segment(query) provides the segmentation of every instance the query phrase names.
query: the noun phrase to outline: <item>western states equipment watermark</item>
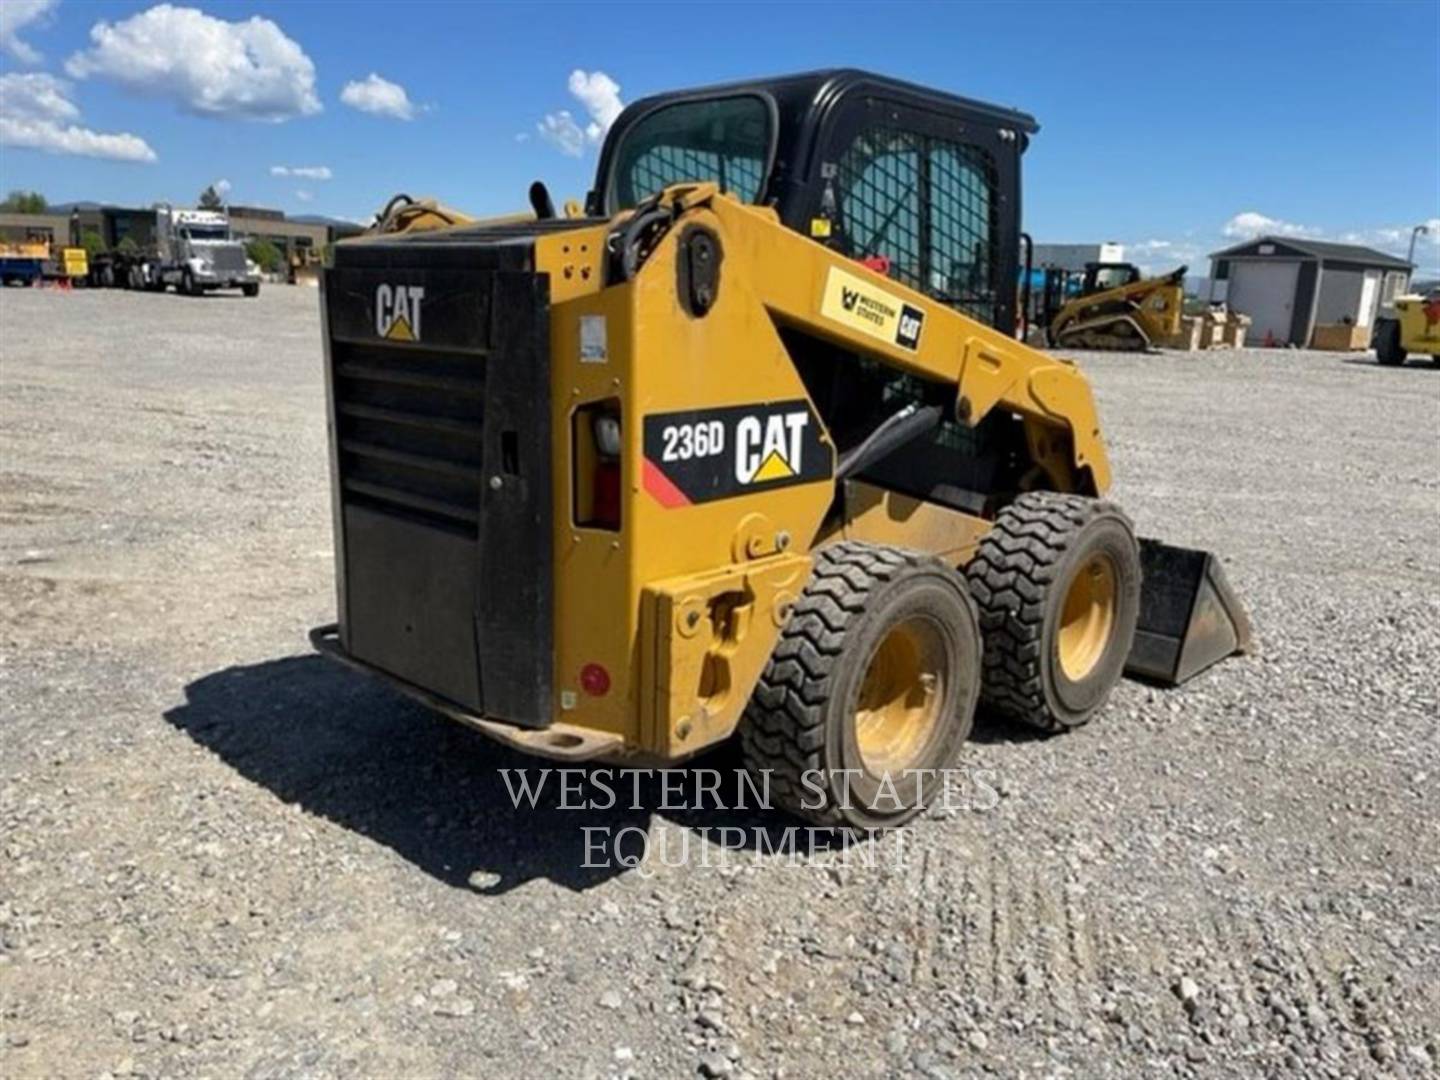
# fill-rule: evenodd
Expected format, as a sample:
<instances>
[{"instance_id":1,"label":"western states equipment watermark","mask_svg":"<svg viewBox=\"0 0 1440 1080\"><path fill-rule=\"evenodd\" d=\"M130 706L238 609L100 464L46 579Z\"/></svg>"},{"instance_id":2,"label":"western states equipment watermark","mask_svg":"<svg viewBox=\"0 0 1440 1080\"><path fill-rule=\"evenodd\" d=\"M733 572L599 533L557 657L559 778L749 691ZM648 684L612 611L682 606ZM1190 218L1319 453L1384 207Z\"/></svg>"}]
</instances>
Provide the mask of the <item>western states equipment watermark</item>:
<instances>
[{"instance_id":1,"label":"western states equipment watermark","mask_svg":"<svg viewBox=\"0 0 1440 1080\"><path fill-rule=\"evenodd\" d=\"M880 845L857 842L883 832L791 824L787 818L768 823L703 824L696 828L666 829L602 820L606 813L723 814L729 811L754 815L779 808L770 798L770 773L706 768L674 769L624 768L500 768L513 808L556 810L576 813L582 869L611 867L645 873L657 867L731 868L743 861L793 868L819 865L876 866L880 859L904 858L906 843ZM895 784L916 784L932 809L944 813L992 811L999 803L1000 794L994 769L906 769L895 775L882 774L865 809L880 813L904 810ZM860 775L860 770L811 770L801 775L800 788L804 809L820 809L839 792L842 800L850 799L851 784L826 782ZM890 831L888 837L903 837L903 832Z\"/></svg>"}]
</instances>

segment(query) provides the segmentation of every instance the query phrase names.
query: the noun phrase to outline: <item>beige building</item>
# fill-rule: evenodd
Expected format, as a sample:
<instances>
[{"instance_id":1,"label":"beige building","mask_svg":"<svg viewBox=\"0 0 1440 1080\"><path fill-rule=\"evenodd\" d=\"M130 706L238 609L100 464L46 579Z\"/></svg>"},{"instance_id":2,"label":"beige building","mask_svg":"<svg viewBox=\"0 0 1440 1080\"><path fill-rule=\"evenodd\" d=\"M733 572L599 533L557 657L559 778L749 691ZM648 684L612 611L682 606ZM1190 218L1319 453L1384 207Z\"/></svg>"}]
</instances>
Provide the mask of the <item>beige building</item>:
<instances>
[{"instance_id":1,"label":"beige building","mask_svg":"<svg viewBox=\"0 0 1440 1080\"><path fill-rule=\"evenodd\" d=\"M28 213L0 212L0 243L46 242L53 248L65 246L68 242L69 230L69 219L66 215L47 213L34 214Z\"/></svg>"},{"instance_id":2,"label":"beige building","mask_svg":"<svg viewBox=\"0 0 1440 1080\"><path fill-rule=\"evenodd\" d=\"M324 247L331 242L331 230L327 225L287 220L281 211L232 205L229 210L232 233L244 239L265 239L275 245L281 252L287 266L302 266L317 263L321 260Z\"/></svg>"}]
</instances>

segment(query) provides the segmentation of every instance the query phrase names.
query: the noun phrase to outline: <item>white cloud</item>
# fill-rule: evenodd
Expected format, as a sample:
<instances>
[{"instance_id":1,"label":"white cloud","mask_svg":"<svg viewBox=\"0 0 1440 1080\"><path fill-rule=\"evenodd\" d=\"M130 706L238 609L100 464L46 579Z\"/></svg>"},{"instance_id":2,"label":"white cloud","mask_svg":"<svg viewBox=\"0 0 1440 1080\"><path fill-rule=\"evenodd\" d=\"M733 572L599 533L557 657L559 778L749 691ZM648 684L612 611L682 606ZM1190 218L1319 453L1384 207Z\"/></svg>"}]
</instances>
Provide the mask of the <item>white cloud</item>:
<instances>
[{"instance_id":1,"label":"white cloud","mask_svg":"<svg viewBox=\"0 0 1440 1080\"><path fill-rule=\"evenodd\" d=\"M1413 260L1417 266L1417 274L1433 274L1440 266L1440 218L1434 217L1407 225L1370 227L1350 230L1339 234L1337 238L1340 242L1370 247L1403 258L1410 257L1412 233L1417 226L1423 226L1427 231L1414 236Z\"/></svg>"},{"instance_id":2,"label":"white cloud","mask_svg":"<svg viewBox=\"0 0 1440 1080\"><path fill-rule=\"evenodd\" d=\"M162 4L113 24L101 20L90 29L91 47L70 57L65 68L74 78L105 77L138 94L172 99L184 110L203 116L228 117L277 122L322 111L315 89L315 67L306 53L273 22L256 16L242 22L227 22L195 9Z\"/></svg>"},{"instance_id":3,"label":"white cloud","mask_svg":"<svg viewBox=\"0 0 1440 1080\"><path fill-rule=\"evenodd\" d=\"M1367 247L1401 257L1408 256L1412 231L1416 224L1425 225L1429 231L1416 237L1415 258L1418 264L1434 258L1440 248L1440 218L1431 218L1426 221L1405 225L1390 225L1333 230L1295 224L1270 218L1253 210L1234 215L1222 228L1223 236L1235 239L1251 239L1262 235L1287 236L1299 238L1324 239Z\"/></svg>"},{"instance_id":4,"label":"white cloud","mask_svg":"<svg viewBox=\"0 0 1440 1080\"><path fill-rule=\"evenodd\" d=\"M42 73L10 74L0 75L0 111L7 117L59 122L78 119L81 111L69 100L67 84L51 75Z\"/></svg>"},{"instance_id":5,"label":"white cloud","mask_svg":"<svg viewBox=\"0 0 1440 1080\"><path fill-rule=\"evenodd\" d=\"M542 138L549 142L567 156L580 157L584 152L586 140L585 132L573 118L568 110L560 110L559 112L548 114L537 124L537 130Z\"/></svg>"},{"instance_id":6,"label":"white cloud","mask_svg":"<svg viewBox=\"0 0 1440 1080\"><path fill-rule=\"evenodd\" d=\"M47 152L135 162L154 162L157 155L144 139L130 133L99 133L72 122L80 119L80 109L68 98L68 85L53 76L41 73L0 75L0 145L40 150Z\"/></svg>"},{"instance_id":7,"label":"white cloud","mask_svg":"<svg viewBox=\"0 0 1440 1080\"><path fill-rule=\"evenodd\" d=\"M568 85L571 94L584 106L591 118L591 122L586 126L586 138L593 143L600 141L623 110L619 85L606 73L598 70L589 74L576 68L570 75Z\"/></svg>"},{"instance_id":8,"label":"white cloud","mask_svg":"<svg viewBox=\"0 0 1440 1080\"><path fill-rule=\"evenodd\" d=\"M1403 254L1408 249L1413 230L1418 226L1427 230L1415 237L1417 251L1424 245L1440 246L1440 218L1430 218L1424 221L1402 226L1385 226L1347 231L1339 236L1341 242L1371 246L1391 250L1397 250Z\"/></svg>"},{"instance_id":9,"label":"white cloud","mask_svg":"<svg viewBox=\"0 0 1440 1080\"><path fill-rule=\"evenodd\" d=\"M546 114L536 126L540 136L568 156L580 156L587 145L596 145L601 141L624 107L620 95L620 86L604 71L587 72L577 69L570 73L567 85L570 93L585 109L589 119L582 125L568 109Z\"/></svg>"},{"instance_id":10,"label":"white cloud","mask_svg":"<svg viewBox=\"0 0 1440 1080\"><path fill-rule=\"evenodd\" d=\"M1256 211L1245 211L1232 216L1222 227L1223 236L1248 240L1263 235L1288 236L1300 237L1309 236L1313 237L1319 235L1319 230L1308 226L1300 225L1269 217Z\"/></svg>"},{"instance_id":11,"label":"white cloud","mask_svg":"<svg viewBox=\"0 0 1440 1080\"><path fill-rule=\"evenodd\" d=\"M1203 255L1192 240L1174 240L1151 238L1137 241L1128 241L1123 244L1125 258L1136 264L1145 276L1154 276L1172 271L1183 265L1194 268Z\"/></svg>"},{"instance_id":12,"label":"white cloud","mask_svg":"<svg viewBox=\"0 0 1440 1080\"><path fill-rule=\"evenodd\" d=\"M341 91L340 99L343 103L363 112L407 121L414 118L415 108L403 86L389 81L372 71L365 80L348 82Z\"/></svg>"},{"instance_id":13,"label":"white cloud","mask_svg":"<svg viewBox=\"0 0 1440 1080\"><path fill-rule=\"evenodd\" d=\"M211 186L222 200L226 199L232 190L233 184L227 179L222 178L215 181Z\"/></svg>"},{"instance_id":14,"label":"white cloud","mask_svg":"<svg viewBox=\"0 0 1440 1080\"><path fill-rule=\"evenodd\" d=\"M333 176L332 170L327 166L293 166L275 165L270 167L270 175L278 177L292 177L316 180L330 180Z\"/></svg>"},{"instance_id":15,"label":"white cloud","mask_svg":"<svg viewBox=\"0 0 1440 1080\"><path fill-rule=\"evenodd\" d=\"M314 196L312 192L303 189L295 190L295 197L300 201L307 203L313 201Z\"/></svg>"},{"instance_id":16,"label":"white cloud","mask_svg":"<svg viewBox=\"0 0 1440 1080\"><path fill-rule=\"evenodd\" d=\"M59 0L6 0L0 7L0 51L6 52L21 63L34 64L40 61L41 53L18 37L20 31L40 21L49 21L45 17L57 7Z\"/></svg>"}]
</instances>

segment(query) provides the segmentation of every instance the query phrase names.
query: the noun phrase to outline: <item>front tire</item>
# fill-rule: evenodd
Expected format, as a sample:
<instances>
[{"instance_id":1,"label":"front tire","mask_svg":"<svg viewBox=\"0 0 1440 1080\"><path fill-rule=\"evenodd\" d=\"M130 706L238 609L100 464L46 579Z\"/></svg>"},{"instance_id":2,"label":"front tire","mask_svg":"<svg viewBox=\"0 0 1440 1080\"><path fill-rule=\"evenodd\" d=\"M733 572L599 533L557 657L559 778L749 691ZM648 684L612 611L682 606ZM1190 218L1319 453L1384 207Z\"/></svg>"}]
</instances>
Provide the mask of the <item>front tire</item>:
<instances>
[{"instance_id":1,"label":"front tire","mask_svg":"<svg viewBox=\"0 0 1440 1080\"><path fill-rule=\"evenodd\" d=\"M248 298L253 298L258 297L260 290L259 283L244 283L241 287L243 295Z\"/></svg>"},{"instance_id":2,"label":"front tire","mask_svg":"<svg viewBox=\"0 0 1440 1080\"><path fill-rule=\"evenodd\" d=\"M977 611L959 574L935 558L899 548L849 541L822 548L816 555L813 573L747 706L739 731L747 768L768 788L779 806L814 824L869 829L895 827L914 816L943 788L945 770L953 767L971 730L980 687L981 644Z\"/></svg>"},{"instance_id":3,"label":"front tire","mask_svg":"<svg viewBox=\"0 0 1440 1080\"><path fill-rule=\"evenodd\" d=\"M1376 353L1378 363L1383 366L1399 366L1404 364L1408 355L1401 343L1401 335L1399 322L1394 320L1386 320L1377 332Z\"/></svg>"},{"instance_id":4,"label":"front tire","mask_svg":"<svg viewBox=\"0 0 1440 1080\"><path fill-rule=\"evenodd\" d=\"M1022 495L1003 510L966 569L968 584L979 608L984 642L983 700L998 711L1044 731L1058 732L1084 724L1103 706L1123 672L1138 620L1141 574L1138 545L1128 518L1112 503L1071 494L1034 492Z\"/></svg>"}]
</instances>

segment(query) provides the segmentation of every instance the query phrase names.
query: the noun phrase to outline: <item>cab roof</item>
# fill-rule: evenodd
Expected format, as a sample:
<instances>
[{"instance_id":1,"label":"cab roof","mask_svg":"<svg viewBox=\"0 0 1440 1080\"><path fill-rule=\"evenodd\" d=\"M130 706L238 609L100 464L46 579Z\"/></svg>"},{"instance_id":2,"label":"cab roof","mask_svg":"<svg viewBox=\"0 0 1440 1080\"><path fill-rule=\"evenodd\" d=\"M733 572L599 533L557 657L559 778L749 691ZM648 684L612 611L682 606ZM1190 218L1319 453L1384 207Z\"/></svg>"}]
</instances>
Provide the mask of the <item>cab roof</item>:
<instances>
[{"instance_id":1,"label":"cab roof","mask_svg":"<svg viewBox=\"0 0 1440 1080\"><path fill-rule=\"evenodd\" d=\"M766 100L772 109L775 123L774 160L770 169L768 198L775 199L780 188L803 186L813 180L815 148L823 125L839 105L855 97L881 97L915 109L954 114L969 123L1013 130L1020 151L1028 145L1028 136L1040 130L1038 122L1030 114L858 69L836 68L768 78L759 78L670 91L642 98L627 106L608 132L598 160L595 184L585 200L588 213L604 215L607 187L617 146L637 123L660 108L690 101L751 94Z\"/></svg>"},{"instance_id":2,"label":"cab roof","mask_svg":"<svg viewBox=\"0 0 1440 1080\"><path fill-rule=\"evenodd\" d=\"M659 106L693 99L749 93L767 94L774 99L780 112L821 114L841 98L854 93L881 93L917 104L968 112L984 118L999 126L1008 126L1031 135L1039 130L1039 123L1028 113L855 68L833 68L776 77L758 78L665 92L640 99L627 106L614 127L627 126L640 116Z\"/></svg>"}]
</instances>

